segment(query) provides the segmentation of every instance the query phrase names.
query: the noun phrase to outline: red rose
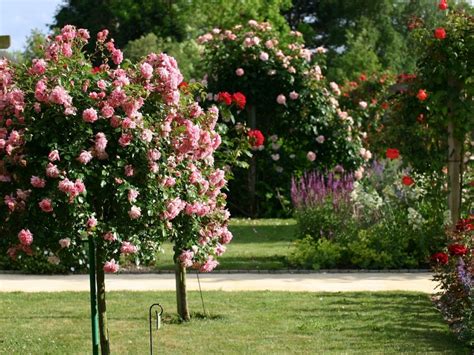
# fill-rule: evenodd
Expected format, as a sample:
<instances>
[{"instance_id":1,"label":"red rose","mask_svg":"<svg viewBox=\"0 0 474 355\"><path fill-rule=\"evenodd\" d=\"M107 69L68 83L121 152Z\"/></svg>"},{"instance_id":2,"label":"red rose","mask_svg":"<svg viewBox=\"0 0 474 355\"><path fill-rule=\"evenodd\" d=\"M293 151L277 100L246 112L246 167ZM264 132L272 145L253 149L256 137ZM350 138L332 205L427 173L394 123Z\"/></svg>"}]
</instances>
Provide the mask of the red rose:
<instances>
[{"instance_id":1,"label":"red rose","mask_svg":"<svg viewBox=\"0 0 474 355\"><path fill-rule=\"evenodd\" d=\"M237 92L232 95L232 98L234 102L241 110L245 108L246 103L246 99L245 95L239 92Z\"/></svg>"},{"instance_id":2,"label":"red rose","mask_svg":"<svg viewBox=\"0 0 474 355\"><path fill-rule=\"evenodd\" d=\"M265 139L261 131L257 129L253 130L250 130L248 133L249 140L252 147L257 148L263 145Z\"/></svg>"},{"instance_id":3,"label":"red rose","mask_svg":"<svg viewBox=\"0 0 474 355\"><path fill-rule=\"evenodd\" d=\"M418 92L417 97L420 101L425 101L427 99L428 95L425 90L420 89Z\"/></svg>"},{"instance_id":4,"label":"red rose","mask_svg":"<svg viewBox=\"0 0 474 355\"><path fill-rule=\"evenodd\" d=\"M434 37L437 39L445 39L446 37L446 32L444 28L440 27L441 28L436 28L434 32Z\"/></svg>"},{"instance_id":5,"label":"red rose","mask_svg":"<svg viewBox=\"0 0 474 355\"><path fill-rule=\"evenodd\" d=\"M402 183L406 186L410 186L414 184L414 180L409 176L403 176L402 181Z\"/></svg>"},{"instance_id":6,"label":"red rose","mask_svg":"<svg viewBox=\"0 0 474 355\"><path fill-rule=\"evenodd\" d=\"M442 10L447 10L448 6L447 1L445 0L441 0L438 6L439 9Z\"/></svg>"},{"instance_id":7,"label":"red rose","mask_svg":"<svg viewBox=\"0 0 474 355\"><path fill-rule=\"evenodd\" d=\"M381 107L384 111L385 110L389 108L389 104L387 102L383 102L381 105Z\"/></svg>"},{"instance_id":8,"label":"red rose","mask_svg":"<svg viewBox=\"0 0 474 355\"><path fill-rule=\"evenodd\" d=\"M218 94L217 101L225 103L228 106L230 106L232 102L232 95L227 92L219 92Z\"/></svg>"},{"instance_id":9,"label":"red rose","mask_svg":"<svg viewBox=\"0 0 474 355\"><path fill-rule=\"evenodd\" d=\"M178 86L178 88L179 88L184 91L186 91L186 89L187 89L189 85L186 81L182 81Z\"/></svg>"},{"instance_id":10,"label":"red rose","mask_svg":"<svg viewBox=\"0 0 474 355\"><path fill-rule=\"evenodd\" d=\"M91 71L93 75L94 74L95 74L101 71L101 68L99 67L93 67Z\"/></svg>"},{"instance_id":11,"label":"red rose","mask_svg":"<svg viewBox=\"0 0 474 355\"><path fill-rule=\"evenodd\" d=\"M468 251L468 249L466 246L459 244L452 244L448 246L448 250L451 255L455 255L460 256L466 255Z\"/></svg>"},{"instance_id":12,"label":"red rose","mask_svg":"<svg viewBox=\"0 0 474 355\"><path fill-rule=\"evenodd\" d=\"M448 263L449 259L449 258L447 254L442 252L437 252L439 253L436 253L431 256L431 260L434 262L445 265Z\"/></svg>"},{"instance_id":13,"label":"red rose","mask_svg":"<svg viewBox=\"0 0 474 355\"><path fill-rule=\"evenodd\" d=\"M361 74L359 77L359 80L362 81L366 81L367 80L367 76L365 74Z\"/></svg>"},{"instance_id":14,"label":"red rose","mask_svg":"<svg viewBox=\"0 0 474 355\"><path fill-rule=\"evenodd\" d=\"M397 149L392 148L388 148L386 151L386 158L391 159L391 160L398 159L400 155L399 150Z\"/></svg>"},{"instance_id":15,"label":"red rose","mask_svg":"<svg viewBox=\"0 0 474 355\"><path fill-rule=\"evenodd\" d=\"M474 222L471 218L467 218L465 219L461 219L457 222L456 226L456 230L459 232L464 232L473 231L474 229Z\"/></svg>"}]
</instances>

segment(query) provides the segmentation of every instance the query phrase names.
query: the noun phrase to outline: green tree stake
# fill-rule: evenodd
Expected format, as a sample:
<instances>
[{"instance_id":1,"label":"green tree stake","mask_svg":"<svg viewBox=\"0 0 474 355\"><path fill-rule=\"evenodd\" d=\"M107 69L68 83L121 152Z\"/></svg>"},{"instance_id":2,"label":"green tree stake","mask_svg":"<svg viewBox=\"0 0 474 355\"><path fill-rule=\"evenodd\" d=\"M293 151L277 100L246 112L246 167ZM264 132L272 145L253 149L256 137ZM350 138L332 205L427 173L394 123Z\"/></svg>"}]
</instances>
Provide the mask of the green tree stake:
<instances>
[{"instance_id":1,"label":"green tree stake","mask_svg":"<svg viewBox=\"0 0 474 355\"><path fill-rule=\"evenodd\" d=\"M99 353L98 321L97 303L96 282L96 271L95 244L91 235L88 239L89 243L89 264L90 286L91 317L92 335L92 351L93 355L98 355Z\"/></svg>"}]
</instances>

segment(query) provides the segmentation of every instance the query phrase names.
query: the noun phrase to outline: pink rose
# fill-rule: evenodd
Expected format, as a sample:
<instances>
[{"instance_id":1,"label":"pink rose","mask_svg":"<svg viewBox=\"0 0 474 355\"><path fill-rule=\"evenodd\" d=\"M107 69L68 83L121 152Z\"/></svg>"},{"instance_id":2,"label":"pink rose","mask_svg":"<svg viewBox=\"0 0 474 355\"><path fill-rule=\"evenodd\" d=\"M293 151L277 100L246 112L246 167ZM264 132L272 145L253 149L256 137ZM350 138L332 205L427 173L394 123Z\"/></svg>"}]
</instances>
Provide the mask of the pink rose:
<instances>
[{"instance_id":1,"label":"pink rose","mask_svg":"<svg viewBox=\"0 0 474 355\"><path fill-rule=\"evenodd\" d=\"M114 233L109 231L110 232L108 232L103 235L103 239L107 241L112 242L116 240L117 239Z\"/></svg>"},{"instance_id":2,"label":"pink rose","mask_svg":"<svg viewBox=\"0 0 474 355\"><path fill-rule=\"evenodd\" d=\"M57 166L49 162L46 168L46 175L51 178L58 178L60 174L59 170Z\"/></svg>"},{"instance_id":3,"label":"pink rose","mask_svg":"<svg viewBox=\"0 0 474 355\"><path fill-rule=\"evenodd\" d=\"M33 59L32 64L32 66L30 70L30 73L41 75L45 73L47 64L45 60L43 59Z\"/></svg>"},{"instance_id":4,"label":"pink rose","mask_svg":"<svg viewBox=\"0 0 474 355\"><path fill-rule=\"evenodd\" d=\"M44 188L46 183L47 182L43 179L36 176L32 176L30 181L32 186L36 188Z\"/></svg>"},{"instance_id":5,"label":"pink rose","mask_svg":"<svg viewBox=\"0 0 474 355\"><path fill-rule=\"evenodd\" d=\"M124 168L125 175L128 177L133 176L134 174L134 170L133 165L126 165Z\"/></svg>"},{"instance_id":6,"label":"pink rose","mask_svg":"<svg viewBox=\"0 0 474 355\"><path fill-rule=\"evenodd\" d=\"M97 219L93 216L92 216L90 217L89 217L86 223L86 226L88 229L92 229L96 227L98 222L97 223Z\"/></svg>"},{"instance_id":7,"label":"pink rose","mask_svg":"<svg viewBox=\"0 0 474 355\"><path fill-rule=\"evenodd\" d=\"M310 150L307 154L307 159L312 162L316 160L316 153L315 153L311 151Z\"/></svg>"},{"instance_id":8,"label":"pink rose","mask_svg":"<svg viewBox=\"0 0 474 355\"><path fill-rule=\"evenodd\" d=\"M67 248L69 247L71 243L71 239L69 238L64 238L59 240L59 243L62 249Z\"/></svg>"},{"instance_id":9,"label":"pink rose","mask_svg":"<svg viewBox=\"0 0 474 355\"><path fill-rule=\"evenodd\" d=\"M141 215L141 208L136 206L132 206L129 212L128 213L130 218L133 219L138 219Z\"/></svg>"},{"instance_id":10,"label":"pink rose","mask_svg":"<svg viewBox=\"0 0 474 355\"><path fill-rule=\"evenodd\" d=\"M92 108L87 108L89 109L84 110L82 116L82 117L85 122L92 123L98 120L97 112L96 110Z\"/></svg>"},{"instance_id":11,"label":"pink rose","mask_svg":"<svg viewBox=\"0 0 474 355\"><path fill-rule=\"evenodd\" d=\"M122 51L118 49L114 49L112 52L112 59L115 64L118 65L123 61L123 55Z\"/></svg>"},{"instance_id":12,"label":"pink rose","mask_svg":"<svg viewBox=\"0 0 474 355\"><path fill-rule=\"evenodd\" d=\"M134 245L129 242L123 241L125 242L122 242L121 248L120 250L122 254L133 254L137 252L138 248Z\"/></svg>"},{"instance_id":13,"label":"pink rose","mask_svg":"<svg viewBox=\"0 0 474 355\"><path fill-rule=\"evenodd\" d=\"M141 64L140 69L142 75L145 79L149 79L152 77L153 73L153 67L149 64L145 62L146 63Z\"/></svg>"},{"instance_id":14,"label":"pink rose","mask_svg":"<svg viewBox=\"0 0 474 355\"><path fill-rule=\"evenodd\" d=\"M114 273L118 272L119 268L119 266L115 261L113 258L112 260L105 262L104 266L103 268L104 272L109 273Z\"/></svg>"},{"instance_id":15,"label":"pink rose","mask_svg":"<svg viewBox=\"0 0 474 355\"><path fill-rule=\"evenodd\" d=\"M298 99L299 95L297 92L293 91L291 92L290 92L289 96L291 100L295 100Z\"/></svg>"},{"instance_id":16,"label":"pink rose","mask_svg":"<svg viewBox=\"0 0 474 355\"><path fill-rule=\"evenodd\" d=\"M368 105L367 102L363 101L361 101L360 100L359 105L362 109L366 109Z\"/></svg>"},{"instance_id":17,"label":"pink rose","mask_svg":"<svg viewBox=\"0 0 474 355\"><path fill-rule=\"evenodd\" d=\"M129 190L128 194L127 198L128 196L128 201L131 202L135 202L139 194L140 193L136 190L132 189L130 190Z\"/></svg>"},{"instance_id":18,"label":"pink rose","mask_svg":"<svg viewBox=\"0 0 474 355\"><path fill-rule=\"evenodd\" d=\"M259 56L260 60L264 61L268 61L269 57L268 53L264 52L261 52Z\"/></svg>"},{"instance_id":19,"label":"pink rose","mask_svg":"<svg viewBox=\"0 0 474 355\"><path fill-rule=\"evenodd\" d=\"M128 146L131 142L133 138L134 137L130 134L124 134L126 133L122 134L118 141L121 146L124 147Z\"/></svg>"},{"instance_id":20,"label":"pink rose","mask_svg":"<svg viewBox=\"0 0 474 355\"><path fill-rule=\"evenodd\" d=\"M51 162L58 161L60 160L60 156L58 150L54 150L49 153L48 158Z\"/></svg>"},{"instance_id":21,"label":"pink rose","mask_svg":"<svg viewBox=\"0 0 474 355\"><path fill-rule=\"evenodd\" d=\"M39 202L39 206L43 212L49 213L53 211L53 207L52 202L50 199L44 198Z\"/></svg>"},{"instance_id":22,"label":"pink rose","mask_svg":"<svg viewBox=\"0 0 474 355\"><path fill-rule=\"evenodd\" d=\"M325 140L325 137L322 135L318 135L320 136L316 137L316 142L320 143L318 144L323 144Z\"/></svg>"},{"instance_id":23,"label":"pink rose","mask_svg":"<svg viewBox=\"0 0 474 355\"><path fill-rule=\"evenodd\" d=\"M22 229L18 234L18 238L20 242L23 246L28 246L32 244L33 240L33 236L31 232L27 229Z\"/></svg>"},{"instance_id":24,"label":"pink rose","mask_svg":"<svg viewBox=\"0 0 474 355\"><path fill-rule=\"evenodd\" d=\"M285 95L281 94L279 95L278 95L276 100L278 104L283 105L287 104L286 103L286 99Z\"/></svg>"},{"instance_id":25,"label":"pink rose","mask_svg":"<svg viewBox=\"0 0 474 355\"><path fill-rule=\"evenodd\" d=\"M111 118L114 114L114 108L112 106L108 105L104 105L101 110L101 114L106 118Z\"/></svg>"},{"instance_id":26,"label":"pink rose","mask_svg":"<svg viewBox=\"0 0 474 355\"><path fill-rule=\"evenodd\" d=\"M239 77L244 75L245 73L243 68L237 68L235 72L236 75L239 76Z\"/></svg>"},{"instance_id":27,"label":"pink rose","mask_svg":"<svg viewBox=\"0 0 474 355\"><path fill-rule=\"evenodd\" d=\"M78 158L76 159L82 164L86 164L91 161L93 157L91 153L88 151L83 150L80 154Z\"/></svg>"}]
</instances>

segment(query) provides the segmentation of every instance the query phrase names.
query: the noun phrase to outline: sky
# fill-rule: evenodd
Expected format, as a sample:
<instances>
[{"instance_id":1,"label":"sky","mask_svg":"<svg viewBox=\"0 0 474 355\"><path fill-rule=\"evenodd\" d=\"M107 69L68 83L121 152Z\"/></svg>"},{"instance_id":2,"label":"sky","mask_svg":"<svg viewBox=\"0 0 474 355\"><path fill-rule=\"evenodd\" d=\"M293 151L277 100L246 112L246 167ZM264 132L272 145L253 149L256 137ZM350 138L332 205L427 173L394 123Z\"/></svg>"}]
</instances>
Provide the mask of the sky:
<instances>
[{"instance_id":1,"label":"sky","mask_svg":"<svg viewBox=\"0 0 474 355\"><path fill-rule=\"evenodd\" d=\"M11 45L9 50L24 50L26 39L30 34L33 29L39 29L45 34L49 33L48 25L53 22L53 18L58 6L64 1L62 0L0 0L0 35L11 35Z\"/></svg>"}]
</instances>

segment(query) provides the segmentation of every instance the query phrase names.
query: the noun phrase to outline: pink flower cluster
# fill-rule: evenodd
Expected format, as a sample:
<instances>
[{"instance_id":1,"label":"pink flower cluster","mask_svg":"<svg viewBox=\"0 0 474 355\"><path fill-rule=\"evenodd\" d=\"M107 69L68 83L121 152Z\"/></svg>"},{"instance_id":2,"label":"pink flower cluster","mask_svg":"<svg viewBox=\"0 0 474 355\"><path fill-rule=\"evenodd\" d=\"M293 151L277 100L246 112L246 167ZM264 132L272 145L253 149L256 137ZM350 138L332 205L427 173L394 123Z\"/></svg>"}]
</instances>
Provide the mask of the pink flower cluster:
<instances>
[{"instance_id":1,"label":"pink flower cluster","mask_svg":"<svg viewBox=\"0 0 474 355\"><path fill-rule=\"evenodd\" d=\"M58 189L62 192L68 195L69 199L69 202L72 203L75 198L80 194L85 192L85 186L81 179L76 179L75 182L71 181L67 178L65 178L58 183Z\"/></svg>"}]
</instances>

